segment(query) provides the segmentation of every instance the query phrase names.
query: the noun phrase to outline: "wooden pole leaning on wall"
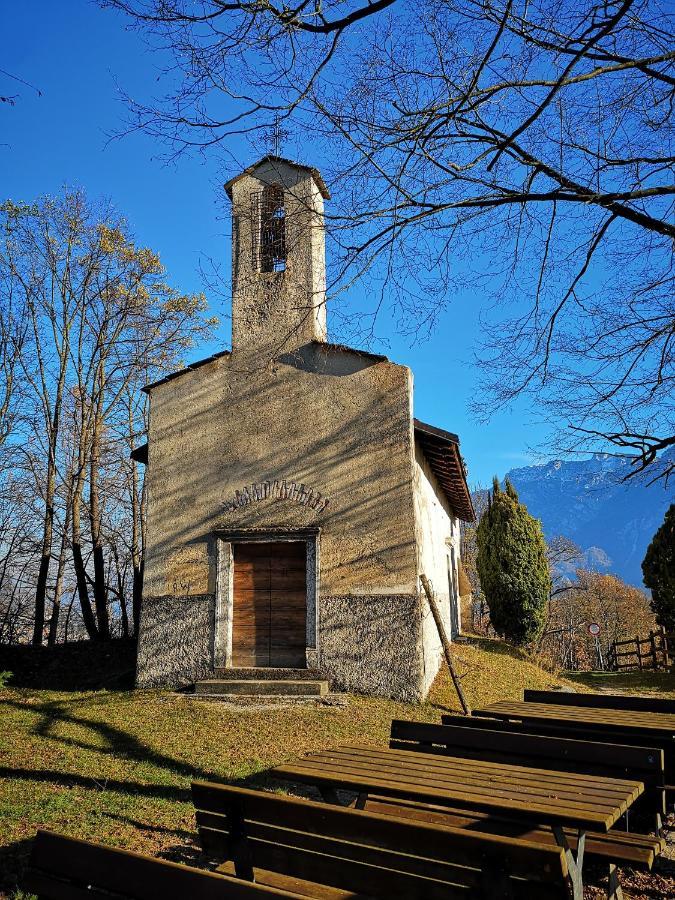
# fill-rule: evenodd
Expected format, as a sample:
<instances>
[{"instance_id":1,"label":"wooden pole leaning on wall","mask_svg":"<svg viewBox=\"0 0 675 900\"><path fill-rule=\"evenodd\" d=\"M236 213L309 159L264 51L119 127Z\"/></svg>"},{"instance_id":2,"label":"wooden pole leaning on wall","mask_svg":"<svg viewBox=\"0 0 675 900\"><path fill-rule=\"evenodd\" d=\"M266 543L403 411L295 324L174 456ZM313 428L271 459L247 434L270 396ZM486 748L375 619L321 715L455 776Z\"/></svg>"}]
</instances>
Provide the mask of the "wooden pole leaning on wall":
<instances>
[{"instance_id":1,"label":"wooden pole leaning on wall","mask_svg":"<svg viewBox=\"0 0 675 900\"><path fill-rule=\"evenodd\" d=\"M431 585L427 577L423 574L420 579L428 601L437 629L443 649L447 665L463 711L465 715L471 715L471 709L467 701L462 688L460 679L456 672L453 659L450 642L447 636L444 623Z\"/></svg>"}]
</instances>

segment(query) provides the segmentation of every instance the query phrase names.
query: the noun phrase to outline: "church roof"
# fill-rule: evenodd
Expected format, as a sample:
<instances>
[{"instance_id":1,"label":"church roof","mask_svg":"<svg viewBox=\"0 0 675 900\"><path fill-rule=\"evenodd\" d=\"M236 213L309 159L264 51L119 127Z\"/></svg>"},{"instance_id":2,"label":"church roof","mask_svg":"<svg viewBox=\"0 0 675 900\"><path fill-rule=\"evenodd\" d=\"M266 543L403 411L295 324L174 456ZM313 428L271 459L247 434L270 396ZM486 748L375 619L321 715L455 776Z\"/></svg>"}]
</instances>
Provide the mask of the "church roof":
<instances>
[{"instance_id":1,"label":"church roof","mask_svg":"<svg viewBox=\"0 0 675 900\"><path fill-rule=\"evenodd\" d=\"M164 384L201 367L219 358L231 355L231 351L227 350L223 350L203 359L197 361L183 368L171 373L156 381L148 384L141 388L142 391L149 394L152 389L160 385ZM321 341L312 341L311 343L327 350L350 353L359 356L370 359L376 362L384 361L388 361L388 357L340 344L332 343Z\"/></svg>"},{"instance_id":2,"label":"church roof","mask_svg":"<svg viewBox=\"0 0 675 900\"><path fill-rule=\"evenodd\" d=\"M457 435L414 419L415 436L428 462L455 514L464 521L471 522L475 521L475 514L466 477L466 468L459 449L459 439Z\"/></svg>"},{"instance_id":3,"label":"church roof","mask_svg":"<svg viewBox=\"0 0 675 900\"><path fill-rule=\"evenodd\" d=\"M267 162L272 164L277 163L282 163L303 171L310 172L323 198L329 201L330 197L330 193L318 169L298 163L289 159L275 155L268 154L225 183L224 188L230 198L232 197L232 187L241 178L254 172L258 167Z\"/></svg>"}]
</instances>

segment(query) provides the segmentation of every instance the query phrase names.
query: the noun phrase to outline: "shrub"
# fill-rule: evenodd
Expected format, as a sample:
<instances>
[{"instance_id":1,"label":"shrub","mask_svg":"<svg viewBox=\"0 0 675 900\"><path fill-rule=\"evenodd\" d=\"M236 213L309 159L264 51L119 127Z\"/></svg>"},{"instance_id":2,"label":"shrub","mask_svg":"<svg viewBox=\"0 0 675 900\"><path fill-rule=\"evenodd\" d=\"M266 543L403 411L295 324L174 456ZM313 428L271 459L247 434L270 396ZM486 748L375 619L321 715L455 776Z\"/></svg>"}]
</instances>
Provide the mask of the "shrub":
<instances>
[{"instance_id":1,"label":"shrub","mask_svg":"<svg viewBox=\"0 0 675 900\"><path fill-rule=\"evenodd\" d=\"M663 523L655 534L647 550L642 566L644 584L652 591L651 606L658 622L666 631L675 632L675 502L667 510Z\"/></svg>"},{"instance_id":2,"label":"shrub","mask_svg":"<svg viewBox=\"0 0 675 900\"><path fill-rule=\"evenodd\" d=\"M514 487L507 480L505 492L501 490L495 477L488 507L481 520L477 532L478 552L476 562L481 584L490 612L491 623L497 633L518 647L536 641L543 631L551 584L545 544L540 521L532 517L524 504L520 503Z\"/></svg>"}]
</instances>

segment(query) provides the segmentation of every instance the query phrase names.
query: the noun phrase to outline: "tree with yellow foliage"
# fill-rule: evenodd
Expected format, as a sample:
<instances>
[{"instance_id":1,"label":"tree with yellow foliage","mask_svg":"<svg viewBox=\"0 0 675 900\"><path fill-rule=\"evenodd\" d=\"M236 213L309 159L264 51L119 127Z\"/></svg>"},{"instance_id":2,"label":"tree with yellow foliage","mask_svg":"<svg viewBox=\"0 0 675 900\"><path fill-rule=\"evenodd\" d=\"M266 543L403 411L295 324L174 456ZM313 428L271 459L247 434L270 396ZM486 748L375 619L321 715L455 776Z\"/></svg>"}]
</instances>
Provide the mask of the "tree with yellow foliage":
<instances>
[{"instance_id":1,"label":"tree with yellow foliage","mask_svg":"<svg viewBox=\"0 0 675 900\"><path fill-rule=\"evenodd\" d=\"M129 455L128 443L136 438L133 422L142 422L142 398L137 388L180 364L182 355L198 339L211 334L215 320L208 317L205 296L184 294L168 284L157 252L136 244L124 219L107 203L91 204L81 190L65 190L60 197L44 197L28 205L7 201L0 206L0 317L11 308L14 321L13 332L22 334L22 345L16 349L24 390L13 434L6 442L35 486L34 508L42 524L36 543L39 549L34 573L29 566L28 579L34 579L33 644L41 644L45 635L47 595L51 591L50 641L55 640L65 574L72 573L86 630L90 638L106 640L111 634L109 611L113 592L125 593L112 576L113 560L119 557L119 546L112 553L110 520L115 518L120 504L119 459ZM139 566L140 546L125 548ZM142 503L138 483L131 505ZM140 542L142 529L136 529L135 541Z\"/></svg>"}]
</instances>

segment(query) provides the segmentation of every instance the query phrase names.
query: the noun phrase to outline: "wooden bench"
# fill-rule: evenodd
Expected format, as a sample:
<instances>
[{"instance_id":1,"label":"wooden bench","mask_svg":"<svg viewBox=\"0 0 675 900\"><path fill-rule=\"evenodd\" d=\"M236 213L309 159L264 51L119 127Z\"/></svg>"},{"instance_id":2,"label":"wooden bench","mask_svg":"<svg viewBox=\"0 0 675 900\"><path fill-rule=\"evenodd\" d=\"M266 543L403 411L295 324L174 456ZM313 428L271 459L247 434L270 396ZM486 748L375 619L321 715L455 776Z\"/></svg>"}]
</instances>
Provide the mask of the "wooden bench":
<instances>
[{"instance_id":1,"label":"wooden bench","mask_svg":"<svg viewBox=\"0 0 675 900\"><path fill-rule=\"evenodd\" d=\"M570 886L564 852L559 848L534 842L417 822L273 794L196 781L192 786L199 836L205 851L221 863L218 870L315 898L389 898L398 896L413 900L436 900L456 898L569 898Z\"/></svg>"},{"instance_id":2,"label":"wooden bench","mask_svg":"<svg viewBox=\"0 0 675 900\"><path fill-rule=\"evenodd\" d=\"M283 898L298 900L298 895L287 891L263 887L221 874L206 871L45 831L39 831L34 841L28 867L22 880L22 888L44 900L158 900L269 900Z\"/></svg>"},{"instance_id":3,"label":"wooden bench","mask_svg":"<svg viewBox=\"0 0 675 900\"><path fill-rule=\"evenodd\" d=\"M649 697L641 697L596 693L578 693L559 691L543 691L526 689L523 693L523 699L527 702L596 708L601 708L675 714L675 700L664 699Z\"/></svg>"},{"instance_id":4,"label":"wooden bench","mask_svg":"<svg viewBox=\"0 0 675 900\"><path fill-rule=\"evenodd\" d=\"M601 743L513 732L503 728L465 727L466 717L443 716L444 725L399 721L392 721L390 748L496 762L519 766L543 768L582 773L639 779L645 783L650 810L659 826L663 803L663 753L657 749L606 745ZM478 812L370 795L363 806L366 810L487 833L507 835L554 846L555 840L551 827L534 824L527 826L508 818ZM609 897L621 896L616 865L650 869L655 859L666 848L663 838L615 830L606 833L590 832L586 836L585 857L608 864L610 873ZM576 840L572 829L565 829L565 835L572 850L576 850Z\"/></svg>"}]
</instances>

